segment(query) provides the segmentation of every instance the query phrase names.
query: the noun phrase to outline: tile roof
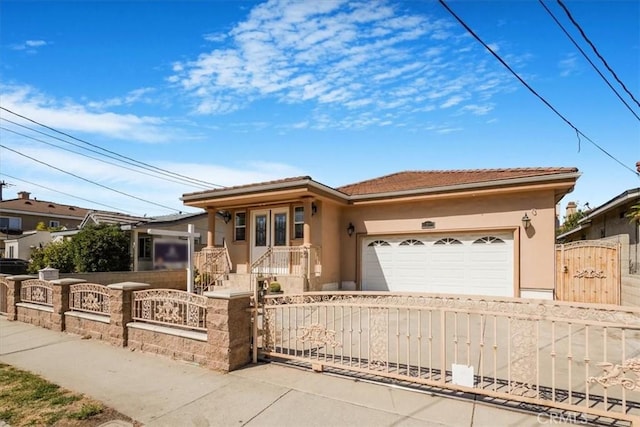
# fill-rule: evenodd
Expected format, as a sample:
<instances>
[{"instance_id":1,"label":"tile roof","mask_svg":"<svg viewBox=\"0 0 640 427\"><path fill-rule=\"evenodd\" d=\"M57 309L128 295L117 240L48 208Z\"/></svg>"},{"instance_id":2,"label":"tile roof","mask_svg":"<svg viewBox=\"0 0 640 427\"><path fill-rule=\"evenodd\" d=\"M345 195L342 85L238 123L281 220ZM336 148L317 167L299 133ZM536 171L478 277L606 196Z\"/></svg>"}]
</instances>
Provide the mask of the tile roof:
<instances>
[{"instance_id":1,"label":"tile roof","mask_svg":"<svg viewBox=\"0 0 640 427\"><path fill-rule=\"evenodd\" d=\"M14 199L4 200L0 201L0 212L5 210L10 211L20 211L33 214L40 214L46 216L54 216L59 215L77 217L81 221L89 210L75 206L62 204L53 202L34 199L24 199L18 198Z\"/></svg>"},{"instance_id":2,"label":"tile roof","mask_svg":"<svg viewBox=\"0 0 640 427\"><path fill-rule=\"evenodd\" d=\"M466 184L481 183L519 178L543 176L578 172L577 168L557 167L540 167L534 168L485 169L465 170L410 171L400 172L340 187L336 189L350 196L384 193L411 190L415 190Z\"/></svg>"}]
</instances>

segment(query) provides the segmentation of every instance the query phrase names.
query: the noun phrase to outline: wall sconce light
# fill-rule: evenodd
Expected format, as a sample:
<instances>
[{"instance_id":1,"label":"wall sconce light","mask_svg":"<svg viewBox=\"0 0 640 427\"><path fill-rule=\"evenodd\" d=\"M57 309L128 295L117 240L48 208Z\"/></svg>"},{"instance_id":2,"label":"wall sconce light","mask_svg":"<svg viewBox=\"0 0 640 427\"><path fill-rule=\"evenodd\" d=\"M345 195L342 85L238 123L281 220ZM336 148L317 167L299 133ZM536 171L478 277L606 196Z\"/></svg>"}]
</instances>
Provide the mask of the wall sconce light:
<instances>
[{"instance_id":1,"label":"wall sconce light","mask_svg":"<svg viewBox=\"0 0 640 427\"><path fill-rule=\"evenodd\" d=\"M522 224L525 230L529 228L531 224L531 220L528 216L526 212L525 213L521 220L522 220Z\"/></svg>"},{"instance_id":2,"label":"wall sconce light","mask_svg":"<svg viewBox=\"0 0 640 427\"><path fill-rule=\"evenodd\" d=\"M318 208L315 202L312 202L311 206L311 210L312 216L316 214L318 209Z\"/></svg>"},{"instance_id":3,"label":"wall sconce light","mask_svg":"<svg viewBox=\"0 0 640 427\"><path fill-rule=\"evenodd\" d=\"M352 236L355 230L355 226L350 222L347 228L347 232L350 238Z\"/></svg>"},{"instance_id":4,"label":"wall sconce light","mask_svg":"<svg viewBox=\"0 0 640 427\"><path fill-rule=\"evenodd\" d=\"M222 215L223 219L226 225L227 224L230 222L230 221L232 217L231 213L229 211L225 211Z\"/></svg>"}]
</instances>

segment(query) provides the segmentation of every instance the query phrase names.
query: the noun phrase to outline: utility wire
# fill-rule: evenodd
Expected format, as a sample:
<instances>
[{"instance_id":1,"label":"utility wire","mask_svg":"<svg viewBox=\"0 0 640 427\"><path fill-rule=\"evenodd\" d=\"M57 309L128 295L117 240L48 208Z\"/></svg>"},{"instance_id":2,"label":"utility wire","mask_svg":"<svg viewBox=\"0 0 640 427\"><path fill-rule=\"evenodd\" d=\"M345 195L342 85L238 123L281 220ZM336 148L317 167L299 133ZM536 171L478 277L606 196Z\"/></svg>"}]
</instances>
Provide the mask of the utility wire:
<instances>
[{"instance_id":1,"label":"utility wire","mask_svg":"<svg viewBox=\"0 0 640 427\"><path fill-rule=\"evenodd\" d=\"M11 120L1 116L0 119L6 121L15 125L59 141L68 144L86 151L94 153L114 160L123 163L161 175L171 178L180 180L182 184L189 185L193 187L209 189L210 186L192 182L174 177L172 174L160 171L156 171L153 167L149 167L136 163L136 160L132 161L124 160L116 156L105 154L101 152L67 140L41 131L39 130ZM178 182L155 175L148 175L157 177L159 179L165 179L172 182ZM56 147L64 150L64 148L53 145ZM42 140L36 139L37 141L43 142ZM96 159L90 156L85 156L87 157ZM83 155L80 152L76 154ZM34 139L34 138L27 136L28 137Z\"/></svg>"},{"instance_id":2,"label":"utility wire","mask_svg":"<svg viewBox=\"0 0 640 427\"><path fill-rule=\"evenodd\" d=\"M609 87L636 118L640 121L640 117L636 113L622 97L616 89L612 85L609 81L600 71L597 67L586 54L555 16L551 10L546 6L542 0L538 0L541 5L561 29L564 33L571 41L598 74L606 83Z\"/></svg>"},{"instance_id":3,"label":"utility wire","mask_svg":"<svg viewBox=\"0 0 640 427\"><path fill-rule=\"evenodd\" d=\"M632 172L632 173L640 178L640 172L638 172L629 167L591 139L581 131L570 121L555 108L543 97L536 91L522 78L496 53L448 6L444 0L439 0L440 4L481 44L506 68L533 94L574 130L576 134L584 138L606 155L626 169Z\"/></svg>"},{"instance_id":4,"label":"utility wire","mask_svg":"<svg viewBox=\"0 0 640 427\"><path fill-rule=\"evenodd\" d=\"M170 210L177 212L181 212L180 210L161 204L141 198L137 196L126 193L107 186L72 173L59 168L34 158L25 154L19 152L1 144L0 143L0 148L3 148L21 156L56 170L65 174L69 175L100 187L125 196L150 204L164 208Z\"/></svg>"},{"instance_id":5,"label":"utility wire","mask_svg":"<svg viewBox=\"0 0 640 427\"><path fill-rule=\"evenodd\" d=\"M623 82L619 79L617 75L604 58L599 52L596 47L587 36L582 28L579 24L574 18L569 10L562 0L557 0L557 2L562 8L565 12L568 17L573 24L579 31L582 36L585 40L591 47L594 52L613 76L617 82L621 85L624 91L631 97L638 107L640 107L640 103L634 96L627 88Z\"/></svg>"},{"instance_id":6,"label":"utility wire","mask_svg":"<svg viewBox=\"0 0 640 427\"><path fill-rule=\"evenodd\" d=\"M108 205L98 202L87 199L67 193L39 184L23 179L12 176L4 172L0 172L0 175L5 176L11 179L19 181L32 185L54 192L68 196L76 199L85 201L93 204L98 205L112 209L116 211L130 214L135 215L133 212L128 211L117 208L113 206Z\"/></svg>"},{"instance_id":7,"label":"utility wire","mask_svg":"<svg viewBox=\"0 0 640 427\"><path fill-rule=\"evenodd\" d=\"M182 185L186 182L182 182L156 175L131 168L115 163L111 162L95 157L65 148L43 140L9 129L0 125L0 129L38 142L75 154L100 162L114 166L137 173L149 176L155 178L160 179ZM187 184L196 187L196 184ZM19 127L23 125L18 124ZM196 188L202 188L201 186Z\"/></svg>"},{"instance_id":8,"label":"utility wire","mask_svg":"<svg viewBox=\"0 0 640 427\"><path fill-rule=\"evenodd\" d=\"M117 156L154 169L160 171L194 182L198 182L210 186L223 188L222 185L212 183L195 178L193 178L151 165L104 148L69 134L61 131L13 111L4 107L0 106L0 110L2 110L33 123L65 136L82 143Z\"/></svg>"}]
</instances>

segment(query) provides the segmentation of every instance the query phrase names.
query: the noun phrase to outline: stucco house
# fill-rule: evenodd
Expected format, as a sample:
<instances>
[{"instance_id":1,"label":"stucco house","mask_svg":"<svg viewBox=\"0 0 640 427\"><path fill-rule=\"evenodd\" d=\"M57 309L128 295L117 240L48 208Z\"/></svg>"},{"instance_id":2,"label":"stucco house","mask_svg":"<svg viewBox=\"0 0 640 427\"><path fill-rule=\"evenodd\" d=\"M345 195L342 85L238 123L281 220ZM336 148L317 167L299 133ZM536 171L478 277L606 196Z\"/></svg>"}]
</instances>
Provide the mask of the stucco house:
<instances>
[{"instance_id":1,"label":"stucco house","mask_svg":"<svg viewBox=\"0 0 640 427\"><path fill-rule=\"evenodd\" d=\"M632 222L627 216L632 206L640 204L640 187L624 191L601 205L586 212L585 216L579 220L577 227L558 236L558 241L563 243L581 240L593 240L607 238L617 238L622 244L624 261L622 265L624 269L623 273L634 274L640 273L640 256L638 249L640 238L640 223Z\"/></svg>"},{"instance_id":2,"label":"stucco house","mask_svg":"<svg viewBox=\"0 0 640 427\"><path fill-rule=\"evenodd\" d=\"M53 227L75 228L80 224L88 211L87 209L75 206L48 201L40 200L31 197L31 193L24 191L19 191L17 199L0 200L0 253L5 252L4 241L14 239L18 236L27 231L35 230L38 224L42 222L47 227L55 228Z\"/></svg>"},{"instance_id":3,"label":"stucco house","mask_svg":"<svg viewBox=\"0 0 640 427\"><path fill-rule=\"evenodd\" d=\"M280 282L286 292L329 290L395 291L448 293L526 297L553 298L554 278L555 206L562 197L572 190L580 174L575 167L531 168L401 172L335 188L325 185L306 176L184 194L182 200L188 206L206 209L209 220L207 247L214 248L214 217L220 213L230 221L224 225L228 242L224 252L231 262L230 282L239 276L242 283L249 283L251 275L268 276Z\"/></svg>"}]
</instances>

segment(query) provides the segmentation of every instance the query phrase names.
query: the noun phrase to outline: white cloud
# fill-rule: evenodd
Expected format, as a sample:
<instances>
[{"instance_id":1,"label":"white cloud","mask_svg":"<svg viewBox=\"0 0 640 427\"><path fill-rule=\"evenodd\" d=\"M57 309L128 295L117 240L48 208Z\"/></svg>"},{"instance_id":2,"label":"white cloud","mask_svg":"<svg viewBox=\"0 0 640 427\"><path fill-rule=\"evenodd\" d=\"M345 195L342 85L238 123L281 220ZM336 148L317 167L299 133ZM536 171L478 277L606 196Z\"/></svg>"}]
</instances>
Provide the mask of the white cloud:
<instances>
[{"instance_id":1,"label":"white cloud","mask_svg":"<svg viewBox=\"0 0 640 427\"><path fill-rule=\"evenodd\" d=\"M148 95L154 93L156 89L147 87L133 90L126 94L125 96L112 98L102 101L92 101L87 104L88 107L98 109L106 109L108 108L126 105L131 105L137 103L152 103L153 101Z\"/></svg>"},{"instance_id":2,"label":"white cloud","mask_svg":"<svg viewBox=\"0 0 640 427\"><path fill-rule=\"evenodd\" d=\"M36 53L38 48L43 47L49 44L49 43L43 40L27 40L22 43L15 44L10 46L12 50L25 51L31 53Z\"/></svg>"},{"instance_id":3,"label":"white cloud","mask_svg":"<svg viewBox=\"0 0 640 427\"><path fill-rule=\"evenodd\" d=\"M564 77L568 77L576 73L579 68L578 63L578 59L577 54L573 53L569 53L562 59L558 63L558 67L560 70L560 76Z\"/></svg>"},{"instance_id":4,"label":"white cloud","mask_svg":"<svg viewBox=\"0 0 640 427\"><path fill-rule=\"evenodd\" d=\"M227 34L221 33L209 33L209 34L202 35L204 39L211 42L221 42L225 40L228 37Z\"/></svg>"},{"instance_id":5,"label":"white cloud","mask_svg":"<svg viewBox=\"0 0 640 427\"><path fill-rule=\"evenodd\" d=\"M345 111L398 109L406 114L424 111L425 99L442 98L441 108L449 108L464 101L481 105L497 92L508 90L512 86L509 78L499 66L489 61L482 49L469 43L468 37L450 20L433 19L429 16L407 12L394 3L381 1L363 2L332 1L302 2L295 0L270 0L253 8L245 20L236 24L223 39L215 36L215 41L225 42L214 49L203 53L191 60L176 62L173 66L173 74L166 79L191 96L195 103L194 111L199 114L224 114L245 108L256 100L268 99L289 104L323 105L329 118L313 124L315 128L334 127L344 123ZM358 121L348 127L374 122L368 119Z\"/></svg>"},{"instance_id":6,"label":"white cloud","mask_svg":"<svg viewBox=\"0 0 640 427\"><path fill-rule=\"evenodd\" d=\"M71 102L62 102L49 97L28 86L8 86L0 85L0 95L3 107L57 129L69 131L81 132L123 140L143 142L168 142L178 137L172 132L167 130L165 119L159 117L145 116L137 116L133 114L119 114L111 112L94 111L90 104L86 106ZM148 89L142 89L141 92L131 94L123 100L132 99L145 93ZM10 114L2 114L8 118ZM110 102L115 106L115 100Z\"/></svg>"}]
</instances>

